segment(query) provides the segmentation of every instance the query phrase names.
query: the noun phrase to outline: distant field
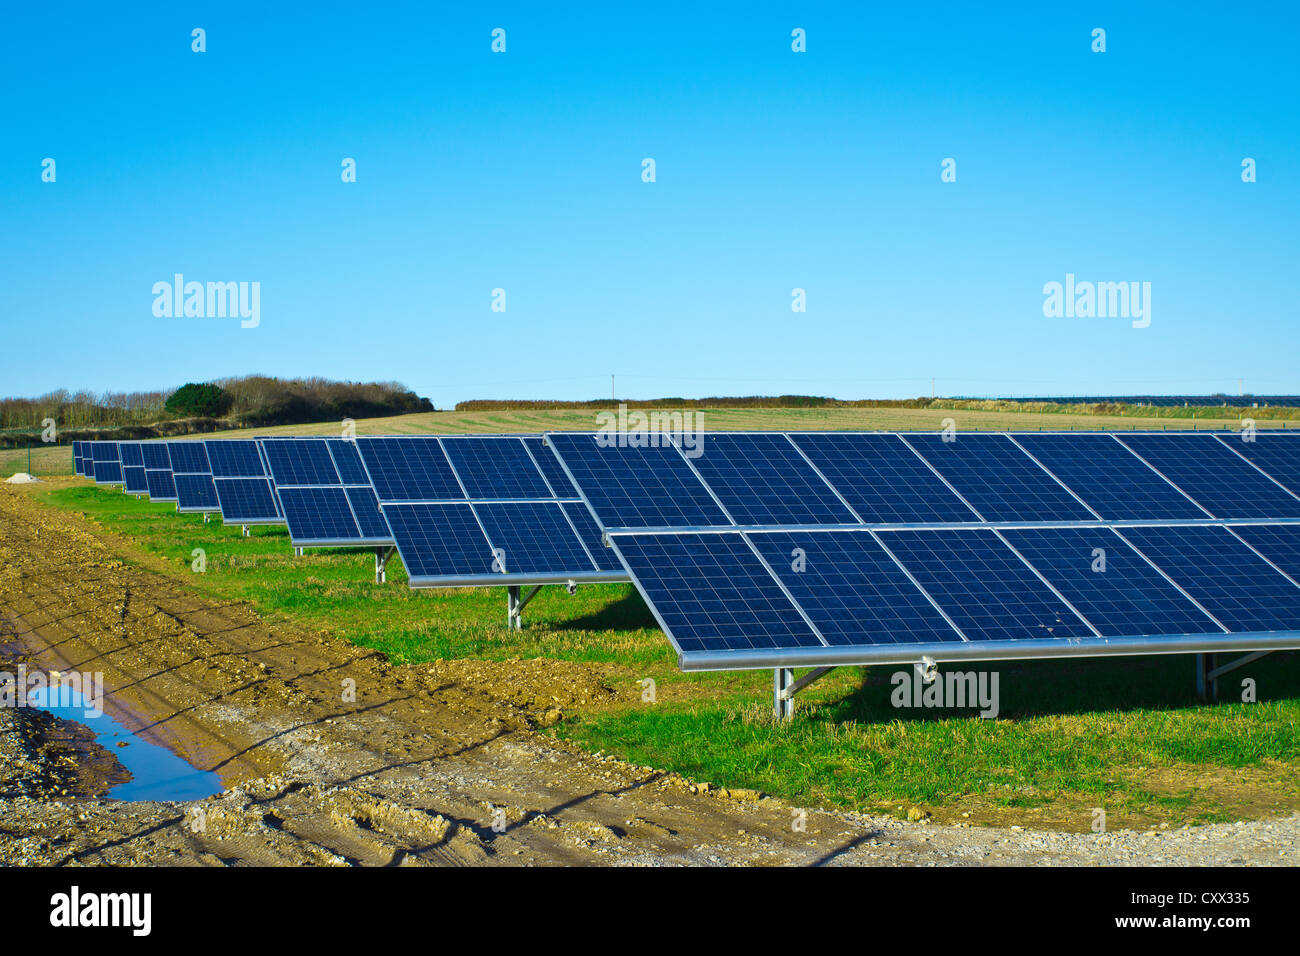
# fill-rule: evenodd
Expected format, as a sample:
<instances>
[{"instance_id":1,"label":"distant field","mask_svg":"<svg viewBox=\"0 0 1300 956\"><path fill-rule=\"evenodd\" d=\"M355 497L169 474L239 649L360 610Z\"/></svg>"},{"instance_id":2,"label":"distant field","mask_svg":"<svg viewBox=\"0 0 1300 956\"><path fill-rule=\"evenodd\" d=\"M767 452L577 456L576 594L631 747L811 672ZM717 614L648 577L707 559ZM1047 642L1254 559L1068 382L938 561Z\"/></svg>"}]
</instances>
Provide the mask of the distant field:
<instances>
[{"instance_id":1,"label":"distant field","mask_svg":"<svg viewBox=\"0 0 1300 956\"><path fill-rule=\"evenodd\" d=\"M528 607L522 632L506 628L504 589L410 591L399 558L392 558L388 585L373 585L370 552L317 549L295 559L284 529L253 528L250 539L218 523L78 480L56 479L29 492L52 506L83 513L119 538L118 556L160 571L213 598L249 601L268 621L286 621L380 650L399 663L449 659L553 658L584 663L619 693L611 702L568 711L555 732L585 745L723 786L759 788L801 805L828 805L900 813L919 805L941 820L1088 831L1095 807L1105 808L1109 828L1176 826L1195 822L1269 816L1300 808L1300 653L1274 654L1222 681L1223 703L1205 706L1194 698L1190 656L974 664L1000 675L1001 711L997 720L983 720L972 713L893 709L890 703L892 668L841 668L800 695L795 721L777 727L771 723L771 671L681 674L668 643L632 585L583 586L571 597L560 588L545 588ZM1259 703L1236 703L1242 676L1258 681ZM205 549L206 572L191 572L193 548ZM643 679L656 681L657 702L642 702ZM428 428L451 431L444 418Z\"/></svg>"},{"instance_id":2,"label":"distant field","mask_svg":"<svg viewBox=\"0 0 1300 956\"><path fill-rule=\"evenodd\" d=\"M939 430L945 418L952 418L959 429L982 430L1112 429L1116 430L1238 428L1241 421L1235 417L1167 418L1014 411L893 408L781 409L703 409L700 422L705 429L721 431L764 430ZM383 418L356 420L357 434L384 434L535 433L550 430L594 430L598 427L597 412L589 409L557 409L419 413ZM180 436L175 441L279 435L340 435L341 422L325 422L313 424L280 426ZM31 451L31 472L36 475L72 475L71 447L67 445L35 445ZM0 449L0 477L27 470L27 449ZM1286 422L1259 420L1258 429L1286 427Z\"/></svg>"}]
</instances>

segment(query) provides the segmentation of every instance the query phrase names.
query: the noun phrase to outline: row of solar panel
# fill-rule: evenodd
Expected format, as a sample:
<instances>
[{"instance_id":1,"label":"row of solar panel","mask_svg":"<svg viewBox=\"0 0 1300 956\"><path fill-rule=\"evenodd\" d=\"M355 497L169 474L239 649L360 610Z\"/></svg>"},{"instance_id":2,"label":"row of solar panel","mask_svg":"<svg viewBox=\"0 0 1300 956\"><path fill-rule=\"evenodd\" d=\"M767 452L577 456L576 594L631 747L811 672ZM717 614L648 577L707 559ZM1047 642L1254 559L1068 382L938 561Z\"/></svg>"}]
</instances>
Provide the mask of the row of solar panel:
<instances>
[{"instance_id":1,"label":"row of solar panel","mask_svg":"<svg viewBox=\"0 0 1300 956\"><path fill-rule=\"evenodd\" d=\"M117 483L122 461L146 454L158 464L152 483L126 489L162 500L178 500L179 510L220 510L227 524L286 523L295 547L397 545L414 586L444 586L448 584L615 580L627 579L615 556L602 545L598 530L556 460L538 436L429 436L374 439L273 438L197 442L73 443L78 473L89 474L102 483ZM175 475L175 489L163 486L169 463L189 470ZM199 498L196 487L202 478L211 490L210 498ZM383 511L375 487L383 490Z\"/></svg>"},{"instance_id":2,"label":"row of solar panel","mask_svg":"<svg viewBox=\"0 0 1300 956\"><path fill-rule=\"evenodd\" d=\"M1260 434L1241 438L1199 434L961 434L946 438L938 434L770 433L708 434L692 449L679 442L616 443L589 434L555 433L547 436L605 529L789 525L1219 519L1300 519L1300 434Z\"/></svg>"},{"instance_id":3,"label":"row of solar panel","mask_svg":"<svg viewBox=\"0 0 1300 956\"><path fill-rule=\"evenodd\" d=\"M1287 525L1051 528L617 534L611 540L687 664L695 652L844 646L939 645L960 642L1112 639L1150 636L1295 631L1300 624L1300 527Z\"/></svg>"}]
</instances>

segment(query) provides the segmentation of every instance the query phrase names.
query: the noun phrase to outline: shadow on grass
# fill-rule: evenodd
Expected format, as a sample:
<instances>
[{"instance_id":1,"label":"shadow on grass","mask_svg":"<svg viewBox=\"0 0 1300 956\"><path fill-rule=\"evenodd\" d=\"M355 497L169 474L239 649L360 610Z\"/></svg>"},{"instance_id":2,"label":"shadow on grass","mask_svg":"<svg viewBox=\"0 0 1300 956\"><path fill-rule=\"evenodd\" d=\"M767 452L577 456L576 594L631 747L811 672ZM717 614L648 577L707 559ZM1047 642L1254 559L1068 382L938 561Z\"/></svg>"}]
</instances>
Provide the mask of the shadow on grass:
<instances>
[{"instance_id":1,"label":"shadow on grass","mask_svg":"<svg viewBox=\"0 0 1300 956\"><path fill-rule=\"evenodd\" d=\"M557 631L578 630L598 631L612 630L655 629L659 626L639 592L629 586L625 594L611 601L596 611L574 618L555 621L548 626Z\"/></svg>"},{"instance_id":2,"label":"shadow on grass","mask_svg":"<svg viewBox=\"0 0 1300 956\"><path fill-rule=\"evenodd\" d=\"M1143 657L1012 662L976 662L939 668L939 676L957 672L984 674L997 675L998 717L1011 719L1136 710L1190 710L1213 706L1195 694L1195 666L1192 654ZM927 722L978 714L978 706L955 710L950 707L895 707L892 702L897 682L893 675L902 672L911 680L911 668L899 666L864 669L858 688L842 697L807 708L808 718L833 723L849 722L880 723L896 720ZM1228 673L1219 679L1219 703L1230 704L1242 702L1243 680L1253 680L1258 702L1300 699L1300 652L1277 652ZM1232 655L1218 655L1219 665L1231 661Z\"/></svg>"}]
</instances>

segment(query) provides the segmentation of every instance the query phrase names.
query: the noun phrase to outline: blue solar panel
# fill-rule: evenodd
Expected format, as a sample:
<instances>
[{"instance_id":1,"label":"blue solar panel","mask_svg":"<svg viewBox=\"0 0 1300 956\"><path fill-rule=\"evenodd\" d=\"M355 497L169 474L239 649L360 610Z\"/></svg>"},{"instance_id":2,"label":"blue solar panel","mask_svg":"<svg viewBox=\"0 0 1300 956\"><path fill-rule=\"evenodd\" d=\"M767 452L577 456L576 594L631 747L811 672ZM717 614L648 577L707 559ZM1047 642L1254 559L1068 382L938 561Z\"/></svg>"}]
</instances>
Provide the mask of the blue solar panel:
<instances>
[{"instance_id":1,"label":"blue solar panel","mask_svg":"<svg viewBox=\"0 0 1300 956\"><path fill-rule=\"evenodd\" d=\"M1108 434L1044 434L1017 436L1017 440L1047 468L1106 520L1205 518L1208 514Z\"/></svg>"},{"instance_id":2,"label":"blue solar panel","mask_svg":"<svg viewBox=\"0 0 1300 956\"><path fill-rule=\"evenodd\" d=\"M547 438L585 493L603 527L650 527L726 525L732 524L674 446L637 447L599 445L597 437L589 434L550 433Z\"/></svg>"},{"instance_id":3,"label":"blue solar panel","mask_svg":"<svg viewBox=\"0 0 1300 956\"><path fill-rule=\"evenodd\" d=\"M960 642L962 638L869 533L846 532L784 532L752 534L748 537L830 645L865 645Z\"/></svg>"},{"instance_id":4,"label":"blue solar panel","mask_svg":"<svg viewBox=\"0 0 1300 956\"><path fill-rule=\"evenodd\" d=\"M97 484L122 484L122 472L120 463L115 461L95 461L94 466L94 479Z\"/></svg>"},{"instance_id":5,"label":"blue solar panel","mask_svg":"<svg viewBox=\"0 0 1300 956\"><path fill-rule=\"evenodd\" d=\"M619 536L614 542L638 585L680 651L688 653L697 651L817 647L824 645L739 534L634 534Z\"/></svg>"},{"instance_id":6,"label":"blue solar panel","mask_svg":"<svg viewBox=\"0 0 1300 956\"><path fill-rule=\"evenodd\" d=\"M149 490L143 466L123 466L122 470L124 490L128 493L135 494L145 494Z\"/></svg>"},{"instance_id":7,"label":"blue solar panel","mask_svg":"<svg viewBox=\"0 0 1300 956\"><path fill-rule=\"evenodd\" d=\"M477 504L475 510L493 548L498 549L504 571L511 574L549 573L561 570L591 571L596 569L583 544L575 535L557 502Z\"/></svg>"},{"instance_id":8,"label":"blue solar panel","mask_svg":"<svg viewBox=\"0 0 1300 956\"><path fill-rule=\"evenodd\" d=\"M1247 441L1240 437L1227 438L1219 435L1219 440L1248 459L1254 464L1294 493L1300 494L1300 435L1256 433L1253 440Z\"/></svg>"},{"instance_id":9,"label":"blue solar panel","mask_svg":"<svg viewBox=\"0 0 1300 956\"><path fill-rule=\"evenodd\" d=\"M141 444L141 451L146 469L153 470L171 470L171 460L166 442L147 442Z\"/></svg>"},{"instance_id":10,"label":"blue solar panel","mask_svg":"<svg viewBox=\"0 0 1300 956\"><path fill-rule=\"evenodd\" d=\"M259 478L265 475L256 440L212 440L205 442L212 473L215 478Z\"/></svg>"},{"instance_id":11,"label":"blue solar panel","mask_svg":"<svg viewBox=\"0 0 1300 956\"><path fill-rule=\"evenodd\" d=\"M196 473L211 473L204 443L199 441L168 442L168 449L171 461L171 469L173 474Z\"/></svg>"},{"instance_id":12,"label":"blue solar panel","mask_svg":"<svg viewBox=\"0 0 1300 956\"><path fill-rule=\"evenodd\" d=\"M220 508L224 520L229 523L261 523L278 521L279 515L269 480L265 478L217 478L214 482Z\"/></svg>"},{"instance_id":13,"label":"blue solar panel","mask_svg":"<svg viewBox=\"0 0 1300 956\"><path fill-rule=\"evenodd\" d=\"M339 477L344 485L370 485L370 480L361 461L355 442L341 439L330 439L327 443L334 460Z\"/></svg>"},{"instance_id":14,"label":"blue solar panel","mask_svg":"<svg viewBox=\"0 0 1300 956\"><path fill-rule=\"evenodd\" d=\"M411 579L495 574L492 551L468 504L386 504L383 510Z\"/></svg>"},{"instance_id":15,"label":"blue solar panel","mask_svg":"<svg viewBox=\"0 0 1300 956\"><path fill-rule=\"evenodd\" d=\"M372 489L368 486L347 487L345 491L352 508L362 538L391 540L391 532L384 517L380 511L377 499Z\"/></svg>"},{"instance_id":16,"label":"blue solar panel","mask_svg":"<svg viewBox=\"0 0 1300 956\"><path fill-rule=\"evenodd\" d=\"M114 442L91 442L92 460L95 462L105 461L120 462L118 450L118 443Z\"/></svg>"},{"instance_id":17,"label":"blue solar panel","mask_svg":"<svg viewBox=\"0 0 1300 956\"><path fill-rule=\"evenodd\" d=\"M529 450L555 495L561 498L576 498L580 497L576 487L564 472L553 450L542 438L525 436L522 440Z\"/></svg>"},{"instance_id":18,"label":"blue solar panel","mask_svg":"<svg viewBox=\"0 0 1300 956\"><path fill-rule=\"evenodd\" d=\"M1108 637L1171 634L1220 633L1222 629L1108 528L1038 529L1008 529L1001 533L1101 634Z\"/></svg>"},{"instance_id":19,"label":"blue solar panel","mask_svg":"<svg viewBox=\"0 0 1300 956\"><path fill-rule=\"evenodd\" d=\"M361 537L346 495L342 487L281 487L278 492L291 538L294 542L356 540Z\"/></svg>"},{"instance_id":20,"label":"blue solar panel","mask_svg":"<svg viewBox=\"0 0 1300 956\"><path fill-rule=\"evenodd\" d=\"M907 436L907 441L988 521L1095 520L1095 516L1071 496L1064 488L1003 435L958 434L953 441L945 441L938 435Z\"/></svg>"},{"instance_id":21,"label":"blue solar panel","mask_svg":"<svg viewBox=\"0 0 1300 956\"><path fill-rule=\"evenodd\" d=\"M578 503L563 503L562 507L578 535L595 561L599 571L623 572L623 566L611 548L605 546L601 532L585 505Z\"/></svg>"},{"instance_id":22,"label":"blue solar panel","mask_svg":"<svg viewBox=\"0 0 1300 956\"><path fill-rule=\"evenodd\" d=\"M863 519L870 523L920 522L965 522L979 519L934 473L919 456L895 435L845 434L794 434L793 440Z\"/></svg>"},{"instance_id":23,"label":"blue solar panel","mask_svg":"<svg viewBox=\"0 0 1300 956\"><path fill-rule=\"evenodd\" d=\"M1124 435L1120 439L1217 518L1277 518L1300 517L1300 501L1236 454L1212 435Z\"/></svg>"},{"instance_id":24,"label":"blue solar panel","mask_svg":"<svg viewBox=\"0 0 1300 956\"><path fill-rule=\"evenodd\" d=\"M1006 640L1093 637L1093 632L990 530L937 530L933 531L880 531L880 540L896 556L931 597L948 614L969 640Z\"/></svg>"},{"instance_id":25,"label":"blue solar panel","mask_svg":"<svg viewBox=\"0 0 1300 956\"><path fill-rule=\"evenodd\" d=\"M149 497L154 501L176 501L176 491L172 473L168 470L156 470L146 469L145 474Z\"/></svg>"},{"instance_id":26,"label":"blue solar panel","mask_svg":"<svg viewBox=\"0 0 1300 956\"><path fill-rule=\"evenodd\" d=\"M455 477L438 440L431 438L358 438L357 445L380 501L428 501L463 499L465 495Z\"/></svg>"},{"instance_id":27,"label":"blue solar panel","mask_svg":"<svg viewBox=\"0 0 1300 956\"><path fill-rule=\"evenodd\" d=\"M182 512L215 511L219 510L219 504L211 474L175 474L174 478L177 500L177 510Z\"/></svg>"},{"instance_id":28,"label":"blue solar panel","mask_svg":"<svg viewBox=\"0 0 1300 956\"><path fill-rule=\"evenodd\" d=\"M754 434L706 434L700 447L700 454L691 461L694 467L735 521L740 524L858 524L852 513L784 435Z\"/></svg>"},{"instance_id":29,"label":"blue solar panel","mask_svg":"<svg viewBox=\"0 0 1300 956\"><path fill-rule=\"evenodd\" d=\"M1220 621L1232 631L1295 630L1300 622L1300 589L1222 527L1126 527L1119 532L1133 544Z\"/></svg>"},{"instance_id":30,"label":"blue solar panel","mask_svg":"<svg viewBox=\"0 0 1300 956\"><path fill-rule=\"evenodd\" d=\"M296 485L339 485L339 476L326 442L319 439L269 439L261 443L277 488Z\"/></svg>"},{"instance_id":31,"label":"blue solar panel","mask_svg":"<svg viewBox=\"0 0 1300 956\"><path fill-rule=\"evenodd\" d=\"M139 443L131 442L125 442L119 444L119 457L122 464L129 467L144 467L143 455Z\"/></svg>"},{"instance_id":32,"label":"blue solar panel","mask_svg":"<svg viewBox=\"0 0 1300 956\"><path fill-rule=\"evenodd\" d=\"M1266 558L1296 581L1300 581L1300 526L1290 525L1248 525L1234 527L1233 532L1262 554Z\"/></svg>"},{"instance_id":33,"label":"blue solar panel","mask_svg":"<svg viewBox=\"0 0 1300 956\"><path fill-rule=\"evenodd\" d=\"M525 498L552 498L552 492L520 439L512 437L501 438L466 437L462 438L443 438L442 445L469 497L474 499Z\"/></svg>"}]
</instances>

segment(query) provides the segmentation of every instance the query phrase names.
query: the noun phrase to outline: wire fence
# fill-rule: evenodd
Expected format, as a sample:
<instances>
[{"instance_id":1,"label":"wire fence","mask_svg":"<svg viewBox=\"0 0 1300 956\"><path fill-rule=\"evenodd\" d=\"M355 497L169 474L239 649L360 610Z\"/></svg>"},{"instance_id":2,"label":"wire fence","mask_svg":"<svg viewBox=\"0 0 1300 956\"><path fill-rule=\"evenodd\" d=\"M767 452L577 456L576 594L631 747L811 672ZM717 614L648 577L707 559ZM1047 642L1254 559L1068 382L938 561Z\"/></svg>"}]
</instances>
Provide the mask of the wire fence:
<instances>
[{"instance_id":1,"label":"wire fence","mask_svg":"<svg viewBox=\"0 0 1300 956\"><path fill-rule=\"evenodd\" d=\"M74 473L72 448L71 444L41 443L29 447L0 449L0 481L18 472L24 472L37 476L69 476Z\"/></svg>"}]
</instances>

